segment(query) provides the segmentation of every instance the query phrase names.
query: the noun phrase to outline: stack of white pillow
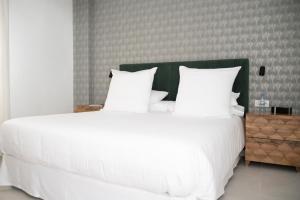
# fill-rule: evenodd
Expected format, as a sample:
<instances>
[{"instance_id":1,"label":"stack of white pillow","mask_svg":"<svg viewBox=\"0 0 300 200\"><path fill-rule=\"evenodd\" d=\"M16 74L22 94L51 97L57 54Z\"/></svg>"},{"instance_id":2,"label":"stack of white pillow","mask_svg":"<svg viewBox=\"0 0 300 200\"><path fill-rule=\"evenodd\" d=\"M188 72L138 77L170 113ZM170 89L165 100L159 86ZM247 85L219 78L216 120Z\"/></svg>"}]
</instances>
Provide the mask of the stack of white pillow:
<instances>
[{"instance_id":1,"label":"stack of white pillow","mask_svg":"<svg viewBox=\"0 0 300 200\"><path fill-rule=\"evenodd\" d=\"M167 96L168 92L164 91L158 91L152 90L150 99L153 99L152 101L150 100L149 111L152 112L168 112L173 113L175 109L175 106L176 102L174 101L164 101L163 99ZM244 115L244 107L240 105L238 105L237 101L238 97L239 99L240 93L236 93L232 92L231 98L231 102L230 107L231 105L231 110L232 114L243 117ZM155 102L154 100L155 98Z\"/></svg>"},{"instance_id":2,"label":"stack of white pillow","mask_svg":"<svg viewBox=\"0 0 300 200\"><path fill-rule=\"evenodd\" d=\"M230 117L234 114L240 116L244 116L244 107L238 105L237 100L239 93L232 93L232 87L235 79L241 67L210 69L197 69L180 66L179 70L180 74L180 80L176 102L174 101L162 101L169 93L165 91L156 91L151 89L152 87L154 76L157 69L156 67L151 69L135 72L131 72L112 70L113 77L111 81L107 98L105 103L104 110L113 111L123 111L139 113L156 112L170 112L178 116L212 117Z\"/></svg>"}]
</instances>

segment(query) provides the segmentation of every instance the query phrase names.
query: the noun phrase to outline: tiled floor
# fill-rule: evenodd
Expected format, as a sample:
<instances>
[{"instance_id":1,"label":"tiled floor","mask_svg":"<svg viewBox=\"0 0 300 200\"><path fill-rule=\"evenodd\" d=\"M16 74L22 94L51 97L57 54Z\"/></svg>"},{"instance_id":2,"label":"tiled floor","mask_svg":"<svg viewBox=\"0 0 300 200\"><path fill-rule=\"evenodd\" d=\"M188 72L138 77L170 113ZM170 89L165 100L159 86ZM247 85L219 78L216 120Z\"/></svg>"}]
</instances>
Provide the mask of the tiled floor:
<instances>
[{"instance_id":1,"label":"tiled floor","mask_svg":"<svg viewBox=\"0 0 300 200\"><path fill-rule=\"evenodd\" d=\"M219 200L300 200L300 172L297 173L294 167L287 167L275 165L264 164L256 163L252 163L247 167L241 162L236 169L234 175L228 184L225 189L225 195Z\"/></svg>"},{"instance_id":2,"label":"tiled floor","mask_svg":"<svg viewBox=\"0 0 300 200\"><path fill-rule=\"evenodd\" d=\"M300 171L298 174L294 168L271 165L262 164L256 163L251 163L249 167L245 167L242 161L235 170L234 175L227 186L225 190L225 195L218 200L300 200ZM8 187L0 187L0 200L38 200L27 195L23 192L17 189Z\"/></svg>"}]
</instances>

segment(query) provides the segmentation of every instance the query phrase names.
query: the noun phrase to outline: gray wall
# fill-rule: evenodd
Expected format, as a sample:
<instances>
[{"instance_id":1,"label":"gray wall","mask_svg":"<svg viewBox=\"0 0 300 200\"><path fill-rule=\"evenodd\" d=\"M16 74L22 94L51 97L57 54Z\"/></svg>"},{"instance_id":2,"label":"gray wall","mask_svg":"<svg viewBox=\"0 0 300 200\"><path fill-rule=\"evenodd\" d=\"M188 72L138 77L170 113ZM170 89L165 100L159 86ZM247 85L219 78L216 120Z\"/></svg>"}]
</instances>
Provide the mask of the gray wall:
<instances>
[{"instance_id":1,"label":"gray wall","mask_svg":"<svg viewBox=\"0 0 300 200\"><path fill-rule=\"evenodd\" d=\"M250 110L254 110L254 99L259 99L261 91L265 89L272 105L293 106L299 114L300 112L300 0L150 0L74 0L74 12L75 82L75 104L86 103L103 103L106 97L109 81L108 75L111 68L117 68L120 63L133 63L215 59L232 58L250 58ZM267 68L267 74L263 79L257 75L258 67L264 64Z\"/></svg>"},{"instance_id":2,"label":"gray wall","mask_svg":"<svg viewBox=\"0 0 300 200\"><path fill-rule=\"evenodd\" d=\"M81 104L88 104L89 102L89 61L89 7L88 0L73 0L73 31L74 35L73 39L74 63L74 106Z\"/></svg>"}]
</instances>

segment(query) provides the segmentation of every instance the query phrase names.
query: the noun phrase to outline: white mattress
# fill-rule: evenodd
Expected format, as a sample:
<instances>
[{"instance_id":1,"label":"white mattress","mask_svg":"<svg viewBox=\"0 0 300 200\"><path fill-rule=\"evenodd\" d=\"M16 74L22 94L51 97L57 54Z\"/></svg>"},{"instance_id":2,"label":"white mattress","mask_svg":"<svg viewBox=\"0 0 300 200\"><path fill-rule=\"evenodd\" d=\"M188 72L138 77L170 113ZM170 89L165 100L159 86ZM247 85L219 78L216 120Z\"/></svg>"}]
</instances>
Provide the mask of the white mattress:
<instances>
[{"instance_id":1,"label":"white mattress","mask_svg":"<svg viewBox=\"0 0 300 200\"><path fill-rule=\"evenodd\" d=\"M91 178L100 181L138 189L158 194L194 199L217 199L224 191L228 173L232 169L234 162L244 145L244 137L242 120L237 117L226 119L204 119L176 117L169 114L136 114L99 111L101 112L82 113L22 118L8 121L0 128L1 150L5 155L37 165L43 166Z\"/></svg>"}]
</instances>

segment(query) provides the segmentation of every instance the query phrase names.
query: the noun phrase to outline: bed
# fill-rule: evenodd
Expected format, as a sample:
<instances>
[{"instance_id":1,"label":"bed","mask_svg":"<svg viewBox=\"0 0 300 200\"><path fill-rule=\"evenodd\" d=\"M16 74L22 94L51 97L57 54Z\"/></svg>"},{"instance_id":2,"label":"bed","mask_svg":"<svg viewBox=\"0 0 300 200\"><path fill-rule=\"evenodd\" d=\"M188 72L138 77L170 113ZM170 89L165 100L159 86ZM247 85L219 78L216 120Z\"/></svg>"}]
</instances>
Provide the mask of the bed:
<instances>
[{"instance_id":1,"label":"bed","mask_svg":"<svg viewBox=\"0 0 300 200\"><path fill-rule=\"evenodd\" d=\"M98 111L100 112L76 113L22 118L9 120L2 125L0 131L0 146L3 156L0 171L0 185L9 185L17 187L34 196L49 200L78 200L82 199L129 200L211 200L219 198L224 192L224 188L232 174L244 145L244 131L242 118L238 117L214 119L203 119L184 117L175 117L167 113L152 113L142 114L122 112L114 112ZM136 71L150 68L154 66L158 67L153 84L153 89L169 91L168 100L175 100L178 87L179 78L178 67L182 65L198 68L213 68L242 66L234 84L233 90L241 93L238 103L248 109L249 60L245 59L231 59L227 60L199 61L120 65L120 70L131 71Z\"/></svg>"}]
</instances>

